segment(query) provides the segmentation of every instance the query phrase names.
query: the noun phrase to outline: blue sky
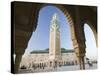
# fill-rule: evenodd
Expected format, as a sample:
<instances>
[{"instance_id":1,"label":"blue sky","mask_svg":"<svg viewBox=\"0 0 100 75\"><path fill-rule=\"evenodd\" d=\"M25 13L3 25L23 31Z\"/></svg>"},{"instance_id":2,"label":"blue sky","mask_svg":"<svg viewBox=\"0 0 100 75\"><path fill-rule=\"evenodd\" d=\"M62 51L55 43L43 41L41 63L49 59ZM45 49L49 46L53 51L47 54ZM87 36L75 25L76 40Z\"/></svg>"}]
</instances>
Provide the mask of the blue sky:
<instances>
[{"instance_id":1,"label":"blue sky","mask_svg":"<svg viewBox=\"0 0 100 75\"><path fill-rule=\"evenodd\" d=\"M50 32L49 32L50 30L51 20L54 13L56 13L60 16L58 16L59 18L60 26L61 30L60 28L61 34L61 47L64 48L69 49L73 49L73 47L71 37L69 25L66 18L61 10L56 7L52 6L47 6L43 8L42 8L39 13L38 23L37 28L35 32L33 32L32 36L29 41L28 46L26 50L26 53L28 53L34 50L43 50L47 48L49 48L49 38ZM85 25L85 27L84 31L86 31L86 38L87 42L86 43L87 47L86 50L87 48L86 52L87 51L86 55L91 58L94 57L94 58L97 57L97 49L95 43L94 37L92 32L90 28L89 29L88 25ZM94 38L89 38L90 36Z\"/></svg>"}]
</instances>

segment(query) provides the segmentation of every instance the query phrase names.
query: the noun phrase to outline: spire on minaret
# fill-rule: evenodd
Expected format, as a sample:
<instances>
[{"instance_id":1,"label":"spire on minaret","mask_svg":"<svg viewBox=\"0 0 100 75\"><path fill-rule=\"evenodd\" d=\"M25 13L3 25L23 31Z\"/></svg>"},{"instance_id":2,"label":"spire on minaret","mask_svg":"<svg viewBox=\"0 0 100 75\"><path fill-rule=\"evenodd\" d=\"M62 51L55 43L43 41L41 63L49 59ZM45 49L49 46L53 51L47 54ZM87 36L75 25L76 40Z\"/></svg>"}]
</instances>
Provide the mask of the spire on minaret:
<instances>
[{"instance_id":1,"label":"spire on minaret","mask_svg":"<svg viewBox=\"0 0 100 75\"><path fill-rule=\"evenodd\" d=\"M53 16L53 20L57 20L58 18L58 16L56 12Z\"/></svg>"},{"instance_id":2,"label":"spire on minaret","mask_svg":"<svg viewBox=\"0 0 100 75\"><path fill-rule=\"evenodd\" d=\"M60 27L58 19L58 15L59 14L55 13L52 18L51 23L51 29L50 27L51 31L54 30L54 29L59 31Z\"/></svg>"}]
</instances>

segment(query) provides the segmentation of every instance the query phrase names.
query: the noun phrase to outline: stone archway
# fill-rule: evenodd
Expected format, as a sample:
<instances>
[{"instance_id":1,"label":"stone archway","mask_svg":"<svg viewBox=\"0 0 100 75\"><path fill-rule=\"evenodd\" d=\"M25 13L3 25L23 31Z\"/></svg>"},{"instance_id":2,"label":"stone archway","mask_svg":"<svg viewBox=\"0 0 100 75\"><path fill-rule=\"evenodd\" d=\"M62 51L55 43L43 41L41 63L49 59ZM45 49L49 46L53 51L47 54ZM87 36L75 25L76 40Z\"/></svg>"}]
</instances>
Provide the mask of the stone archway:
<instances>
[{"instance_id":1,"label":"stone archway","mask_svg":"<svg viewBox=\"0 0 100 75\"><path fill-rule=\"evenodd\" d=\"M80 18L81 18L79 14L79 10L78 7L75 7L71 6L73 7L63 5L51 4L44 4L40 6L40 10L44 7L49 5L54 6L58 8L63 12L66 17L66 18L68 21L70 28L71 32L71 36L73 43L74 48L76 55L78 58L79 63L80 65L80 69L85 69L84 61L85 51L85 46L86 48L85 43L85 38L84 33L83 26L79 26L82 25L83 21L82 24ZM80 40L80 36L79 36L80 34L82 38ZM76 26L77 24L77 28ZM74 12L76 13L73 13ZM77 29L78 28L80 29Z\"/></svg>"},{"instance_id":2,"label":"stone archway","mask_svg":"<svg viewBox=\"0 0 100 75\"><path fill-rule=\"evenodd\" d=\"M85 15L86 17L86 14L92 13L92 12L87 12L92 10L94 12L94 10L91 9L93 8L87 7L84 8L80 6L71 5L57 4L41 3L19 2L12 2L12 12L13 12L15 16L13 17L12 17L13 22L12 25L14 26L12 30L14 38L13 36L13 38L14 50L13 48L12 52L13 50L12 59L13 57L14 52L16 55L15 62L15 66L14 64L15 68L14 70L15 72L13 73L18 73L18 71L20 63L23 53L24 54L26 47L27 49L28 42L31 36L33 31L35 31L37 26L38 16L40 9L44 6L49 5L53 5L57 7L62 11L63 11L63 12L68 19L68 21L70 25L71 35L73 43L74 48L76 55L78 58L80 66L80 69L85 69L84 61L85 51L86 46L85 43L85 39L83 25L83 21L82 23L84 16ZM84 10L85 11L86 9L86 13L84 14L82 11ZM94 18L95 16L96 15L92 16L89 18ZM94 8L95 10L95 7L93 7ZM93 13L93 15L94 14L96 13ZM13 14L11 15L13 16ZM96 31L96 28L95 29Z\"/></svg>"}]
</instances>

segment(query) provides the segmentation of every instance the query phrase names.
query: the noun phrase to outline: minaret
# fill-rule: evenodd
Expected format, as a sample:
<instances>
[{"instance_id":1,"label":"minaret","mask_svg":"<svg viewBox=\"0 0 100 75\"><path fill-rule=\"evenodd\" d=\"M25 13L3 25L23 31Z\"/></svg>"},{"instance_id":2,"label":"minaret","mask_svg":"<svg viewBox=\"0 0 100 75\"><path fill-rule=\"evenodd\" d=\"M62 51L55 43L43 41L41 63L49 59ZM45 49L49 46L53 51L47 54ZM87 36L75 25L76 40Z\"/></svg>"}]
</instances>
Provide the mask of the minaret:
<instances>
[{"instance_id":1,"label":"minaret","mask_svg":"<svg viewBox=\"0 0 100 75\"><path fill-rule=\"evenodd\" d=\"M49 54L49 59L52 61L57 61L61 60L61 51L60 38L60 25L58 19L58 15L55 13L52 18L51 22L50 33L50 41Z\"/></svg>"}]
</instances>

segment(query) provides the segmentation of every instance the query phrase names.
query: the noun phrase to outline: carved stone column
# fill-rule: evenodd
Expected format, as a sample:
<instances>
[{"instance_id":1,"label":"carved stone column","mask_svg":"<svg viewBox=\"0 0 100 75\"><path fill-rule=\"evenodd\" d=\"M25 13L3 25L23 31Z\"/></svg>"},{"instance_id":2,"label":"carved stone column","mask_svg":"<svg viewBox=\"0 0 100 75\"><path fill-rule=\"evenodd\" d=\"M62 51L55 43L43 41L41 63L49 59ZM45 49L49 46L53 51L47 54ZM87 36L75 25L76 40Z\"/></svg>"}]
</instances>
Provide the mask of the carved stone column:
<instances>
[{"instance_id":1,"label":"carved stone column","mask_svg":"<svg viewBox=\"0 0 100 75\"><path fill-rule=\"evenodd\" d=\"M15 33L15 42L14 40L15 44L15 55L16 55L14 69L14 73L18 73L19 68L22 57L25 52L25 50L27 47L29 39L32 33L30 32L26 32L22 30L17 30L16 28Z\"/></svg>"},{"instance_id":2,"label":"carved stone column","mask_svg":"<svg viewBox=\"0 0 100 75\"><path fill-rule=\"evenodd\" d=\"M78 62L80 66L80 69L85 69L84 56L85 58L85 47L75 46L75 44L74 45L74 47L76 55L78 59ZM81 43L77 43L76 45L77 45L81 44L82 45ZM74 44L75 42L73 41Z\"/></svg>"},{"instance_id":3,"label":"carved stone column","mask_svg":"<svg viewBox=\"0 0 100 75\"><path fill-rule=\"evenodd\" d=\"M83 37L81 35L80 37L76 39L77 38L73 39L72 39L75 52L78 59L80 65L80 69L85 69L84 58L86 52L85 51L85 40L81 40L79 39ZM80 34L79 33L79 35L80 35ZM78 42L79 41L81 42Z\"/></svg>"},{"instance_id":4,"label":"carved stone column","mask_svg":"<svg viewBox=\"0 0 100 75\"><path fill-rule=\"evenodd\" d=\"M86 46L85 43L85 38L83 26L83 22L81 21L81 17L79 11L78 12L79 7L77 7L79 6L75 7L75 11L73 17L73 22L75 23L70 26L71 30L71 33L72 37L71 35L72 39L74 48L76 55L77 56L80 67L80 69L85 69L84 57L86 52L85 51Z\"/></svg>"},{"instance_id":5,"label":"carved stone column","mask_svg":"<svg viewBox=\"0 0 100 75\"><path fill-rule=\"evenodd\" d=\"M13 33L14 37L13 41L14 43L14 54L16 55L14 67L14 73L18 73L19 68L22 56L24 54L26 47L27 49L28 42L31 36L33 31L35 31L36 27L37 27L37 23L39 11L39 8L37 4L36 5L31 3L29 3L23 2L25 3L21 2L14 2L14 12L13 10L14 14L14 17L11 19L14 19L13 27L14 26L13 30L14 34Z\"/></svg>"},{"instance_id":6,"label":"carved stone column","mask_svg":"<svg viewBox=\"0 0 100 75\"><path fill-rule=\"evenodd\" d=\"M18 73L19 68L22 57L22 55L18 54L16 54L15 62L14 69L14 73Z\"/></svg>"}]
</instances>

